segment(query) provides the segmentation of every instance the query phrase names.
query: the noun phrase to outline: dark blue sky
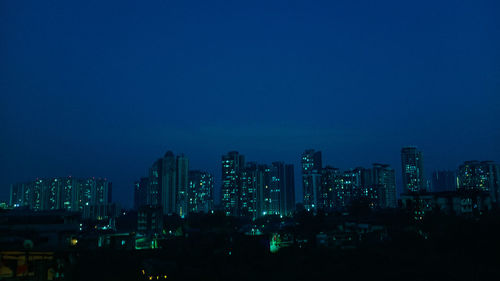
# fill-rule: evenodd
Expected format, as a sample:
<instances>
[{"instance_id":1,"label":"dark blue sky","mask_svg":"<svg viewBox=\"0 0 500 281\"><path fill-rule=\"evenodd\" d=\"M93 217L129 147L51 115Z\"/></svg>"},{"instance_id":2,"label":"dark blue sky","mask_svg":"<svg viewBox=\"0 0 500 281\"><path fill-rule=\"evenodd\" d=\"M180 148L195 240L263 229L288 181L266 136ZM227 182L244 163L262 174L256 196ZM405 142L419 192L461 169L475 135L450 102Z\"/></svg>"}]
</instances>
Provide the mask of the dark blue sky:
<instances>
[{"instance_id":1,"label":"dark blue sky","mask_svg":"<svg viewBox=\"0 0 500 281\"><path fill-rule=\"evenodd\" d=\"M465 159L500 160L500 1L268 1L164 1L3 1L0 5L0 200L8 200L10 183L48 176L104 176L113 182L115 199L129 206L132 201L132 182L145 174L152 162L169 150L188 155L191 168L207 170L215 174L219 190L220 156L230 150L238 150L250 160L265 162L284 160L295 164L298 177L300 154L306 148L322 149L324 162L343 169L383 162L394 165L400 182L400 148L405 145L417 145L424 153L427 174L434 169L453 169Z\"/></svg>"}]
</instances>

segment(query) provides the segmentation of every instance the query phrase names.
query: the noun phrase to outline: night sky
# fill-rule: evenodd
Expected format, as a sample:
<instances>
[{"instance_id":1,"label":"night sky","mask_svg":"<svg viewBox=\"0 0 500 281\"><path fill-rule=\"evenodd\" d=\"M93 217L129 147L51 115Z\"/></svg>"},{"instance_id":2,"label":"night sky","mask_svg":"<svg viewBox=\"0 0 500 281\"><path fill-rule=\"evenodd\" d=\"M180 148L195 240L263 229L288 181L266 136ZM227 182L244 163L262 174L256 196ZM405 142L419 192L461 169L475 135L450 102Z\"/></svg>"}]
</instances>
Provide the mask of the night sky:
<instances>
[{"instance_id":1,"label":"night sky","mask_svg":"<svg viewBox=\"0 0 500 281\"><path fill-rule=\"evenodd\" d=\"M281 160L296 164L297 198L301 198L300 155L307 148L323 150L323 163L344 169L380 162L392 164L400 184L400 148L406 145L417 145L423 152L427 175L436 169L454 169L465 160L500 160L500 1L230 1L15 1L0 1L0 201L8 201L10 184L50 176L105 177L113 182L114 199L126 206L131 206L134 180L146 175L150 164L168 150L186 154L190 160L190 168L207 170L215 174L217 195L220 188L220 156L231 150L238 150L250 160L266 163Z\"/></svg>"}]
</instances>

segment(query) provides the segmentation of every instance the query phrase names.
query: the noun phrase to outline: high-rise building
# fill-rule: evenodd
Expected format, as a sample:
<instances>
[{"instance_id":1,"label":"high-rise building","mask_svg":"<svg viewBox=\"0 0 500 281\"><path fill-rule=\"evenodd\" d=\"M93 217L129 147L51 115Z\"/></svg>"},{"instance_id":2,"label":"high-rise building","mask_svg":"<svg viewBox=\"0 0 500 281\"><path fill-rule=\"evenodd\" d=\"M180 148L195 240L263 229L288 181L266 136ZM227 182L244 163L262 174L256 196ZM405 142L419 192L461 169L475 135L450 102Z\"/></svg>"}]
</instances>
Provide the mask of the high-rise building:
<instances>
[{"instance_id":1,"label":"high-rise building","mask_svg":"<svg viewBox=\"0 0 500 281\"><path fill-rule=\"evenodd\" d=\"M342 175L339 169L329 166L327 166L322 169L321 180L322 180L321 189L319 196L319 200L318 204L319 208L327 210L336 209L340 208L345 205L343 202L345 196L343 186Z\"/></svg>"},{"instance_id":2,"label":"high-rise building","mask_svg":"<svg viewBox=\"0 0 500 281\"><path fill-rule=\"evenodd\" d=\"M43 186L43 190L42 195L43 209L50 210L56 210L61 209L61 202L60 198L61 192L61 182L59 178L54 178L52 179L47 179L44 185Z\"/></svg>"},{"instance_id":3,"label":"high-rise building","mask_svg":"<svg viewBox=\"0 0 500 281\"><path fill-rule=\"evenodd\" d=\"M45 208L46 202L43 201L43 197L45 197L42 193L47 189L45 188L47 180L39 179L37 179L34 183L32 187L31 197L31 201L30 203L33 209L36 210L45 210Z\"/></svg>"},{"instance_id":4,"label":"high-rise building","mask_svg":"<svg viewBox=\"0 0 500 281\"><path fill-rule=\"evenodd\" d=\"M373 184L376 191L377 203L378 207L383 208L396 208L397 206L396 192L395 173L394 169L390 168L390 166L386 164L382 164L374 163L373 166Z\"/></svg>"},{"instance_id":5,"label":"high-rise building","mask_svg":"<svg viewBox=\"0 0 500 281\"><path fill-rule=\"evenodd\" d=\"M202 212L207 213L213 210L213 193L214 181L213 177L210 173L196 170L194 171L189 171L189 188L188 192L189 204L189 212L197 213Z\"/></svg>"},{"instance_id":6,"label":"high-rise building","mask_svg":"<svg viewBox=\"0 0 500 281\"><path fill-rule=\"evenodd\" d=\"M165 153L164 157L159 159L154 162L150 169L146 191L146 204L152 206L160 206L165 215L175 213L183 217L188 216L189 204L188 192L189 182L188 176L189 168L189 159L183 155L175 156L171 150Z\"/></svg>"},{"instance_id":7,"label":"high-rise building","mask_svg":"<svg viewBox=\"0 0 500 281\"><path fill-rule=\"evenodd\" d=\"M24 183L17 183L11 185L10 194L10 206L13 207L19 207L26 206L23 204L27 204L28 200L27 201L24 197L25 192L24 194L25 187Z\"/></svg>"},{"instance_id":8,"label":"high-rise building","mask_svg":"<svg viewBox=\"0 0 500 281\"><path fill-rule=\"evenodd\" d=\"M162 171L160 175L161 179L160 186L160 192L161 204L164 214L168 214L175 213L179 214L177 208L177 175L178 173L176 157L174 155L172 151L167 151L163 158L158 160L162 163Z\"/></svg>"},{"instance_id":9,"label":"high-rise building","mask_svg":"<svg viewBox=\"0 0 500 281\"><path fill-rule=\"evenodd\" d=\"M321 176L322 182L320 191L318 197L318 208L325 210L340 210L348 207L355 203L367 204L372 208L394 208L397 204L396 198L395 179L394 170L387 165L383 164L373 164L373 168L365 168L359 167L341 172L339 169L329 166L323 167Z\"/></svg>"},{"instance_id":10,"label":"high-rise building","mask_svg":"<svg viewBox=\"0 0 500 281\"><path fill-rule=\"evenodd\" d=\"M424 175L423 160L422 152L415 147L405 147L401 149L402 169L402 176L404 192L407 193L420 193L426 191L426 183Z\"/></svg>"},{"instance_id":11,"label":"high-rise building","mask_svg":"<svg viewBox=\"0 0 500 281\"><path fill-rule=\"evenodd\" d=\"M189 184L189 163L188 158L183 155L178 155L176 161L177 166L176 181L176 213L183 217L188 216L189 202L188 192Z\"/></svg>"},{"instance_id":12,"label":"high-rise building","mask_svg":"<svg viewBox=\"0 0 500 281\"><path fill-rule=\"evenodd\" d=\"M112 201L112 184L105 179L97 178L99 179L95 179L94 183L95 187L91 190L91 204L94 205L106 205Z\"/></svg>"},{"instance_id":13,"label":"high-rise building","mask_svg":"<svg viewBox=\"0 0 500 281\"><path fill-rule=\"evenodd\" d=\"M460 165L458 171L458 177L457 186L458 190L467 191L469 190L474 191L481 191L489 193L490 198L494 204L500 204L500 172L499 165L492 161L467 161Z\"/></svg>"},{"instance_id":14,"label":"high-rise building","mask_svg":"<svg viewBox=\"0 0 500 281\"><path fill-rule=\"evenodd\" d=\"M253 162L248 162L245 167L240 173L240 179L239 206L239 214L242 216L249 217L255 219L260 215L260 201L258 204L258 197L257 190L258 192L257 180L258 174L257 163Z\"/></svg>"},{"instance_id":15,"label":"high-rise building","mask_svg":"<svg viewBox=\"0 0 500 281\"><path fill-rule=\"evenodd\" d=\"M70 211L76 211L78 210L77 201L77 189L76 182L70 175L69 177L60 179L62 183L61 189L61 193L60 197L61 201L61 209L67 210Z\"/></svg>"},{"instance_id":16,"label":"high-rise building","mask_svg":"<svg viewBox=\"0 0 500 281\"><path fill-rule=\"evenodd\" d=\"M318 194L320 190L321 182L321 174L322 164L321 151L317 151L310 149L305 151L302 155L301 161L302 169L303 193L303 200L304 206L306 210L310 210L315 209L318 203Z\"/></svg>"},{"instance_id":17,"label":"high-rise building","mask_svg":"<svg viewBox=\"0 0 500 281\"><path fill-rule=\"evenodd\" d=\"M241 171L245 168L245 163L244 156L235 151L232 151L225 155L222 156L222 186L221 191L222 195L222 199L221 201L223 209L226 215L230 215L235 216L239 215L239 203L241 180L240 182Z\"/></svg>"},{"instance_id":18,"label":"high-rise building","mask_svg":"<svg viewBox=\"0 0 500 281\"><path fill-rule=\"evenodd\" d=\"M457 189L457 176L455 171L445 170L441 170L439 171L434 171L432 175L431 187L431 191L434 192L453 191Z\"/></svg>"},{"instance_id":19,"label":"high-rise building","mask_svg":"<svg viewBox=\"0 0 500 281\"><path fill-rule=\"evenodd\" d=\"M284 162L273 162L270 169L271 177L270 186L268 196L269 194L269 207L267 211L268 214L273 214L277 215L281 214L281 191L285 192L285 166Z\"/></svg>"},{"instance_id":20,"label":"high-rise building","mask_svg":"<svg viewBox=\"0 0 500 281\"><path fill-rule=\"evenodd\" d=\"M375 177L376 173L375 168L369 169L371 168L357 168L360 173L360 182L357 188L355 196L356 196L356 200L360 200L362 202L367 203L369 207L374 208L380 208L380 196L379 192L380 186L376 184L376 179Z\"/></svg>"},{"instance_id":21,"label":"high-rise building","mask_svg":"<svg viewBox=\"0 0 500 281\"><path fill-rule=\"evenodd\" d=\"M360 199L363 193L362 185L362 181L364 169L359 167L354 169L350 169L343 172L342 181L343 194L342 203L342 207L346 207L352 205L352 203Z\"/></svg>"},{"instance_id":22,"label":"high-rise building","mask_svg":"<svg viewBox=\"0 0 500 281\"><path fill-rule=\"evenodd\" d=\"M153 163L149 170L149 174L148 178L149 178L147 189L147 194L146 196L147 204L151 206L162 206L162 197L161 199L162 191L162 183L163 177L161 176L163 172L163 159L159 159Z\"/></svg>"},{"instance_id":23,"label":"high-rise building","mask_svg":"<svg viewBox=\"0 0 500 281\"><path fill-rule=\"evenodd\" d=\"M83 179L75 179L77 187L76 189L77 191L77 201L78 211L82 212L84 207L90 205L91 203L92 190L95 186L95 181L90 178L87 178Z\"/></svg>"},{"instance_id":24,"label":"high-rise building","mask_svg":"<svg viewBox=\"0 0 500 281\"><path fill-rule=\"evenodd\" d=\"M138 211L140 207L143 206L147 205L147 191L149 183L149 178L143 176L140 180L135 182L134 185L134 209Z\"/></svg>"},{"instance_id":25,"label":"high-rise building","mask_svg":"<svg viewBox=\"0 0 500 281\"><path fill-rule=\"evenodd\" d=\"M294 211L295 205L294 167L283 162L272 162L270 169L270 182L269 191L267 194L268 209L265 210L267 214L272 214L285 216L293 213Z\"/></svg>"},{"instance_id":26,"label":"high-rise building","mask_svg":"<svg viewBox=\"0 0 500 281\"><path fill-rule=\"evenodd\" d=\"M269 166L261 164L262 165L257 165L257 212L258 216L262 216L266 215L271 214L271 180L272 182L271 170Z\"/></svg>"},{"instance_id":27,"label":"high-rise building","mask_svg":"<svg viewBox=\"0 0 500 281\"><path fill-rule=\"evenodd\" d=\"M288 215L293 213L295 205L294 176L293 165L288 165L283 162L274 162L270 165L258 164L254 162L249 162L245 165L243 157L235 152L232 152L222 158L223 170L223 205L227 215L243 216L255 219L261 216L270 215Z\"/></svg>"},{"instance_id":28,"label":"high-rise building","mask_svg":"<svg viewBox=\"0 0 500 281\"><path fill-rule=\"evenodd\" d=\"M48 210L63 210L83 212L84 206L95 205L108 205L111 201L111 183L105 179L97 178L74 178L70 177L64 178L53 178L37 179L31 182L13 184L11 187L11 200L10 204L14 207L20 207L24 206L37 211Z\"/></svg>"}]
</instances>

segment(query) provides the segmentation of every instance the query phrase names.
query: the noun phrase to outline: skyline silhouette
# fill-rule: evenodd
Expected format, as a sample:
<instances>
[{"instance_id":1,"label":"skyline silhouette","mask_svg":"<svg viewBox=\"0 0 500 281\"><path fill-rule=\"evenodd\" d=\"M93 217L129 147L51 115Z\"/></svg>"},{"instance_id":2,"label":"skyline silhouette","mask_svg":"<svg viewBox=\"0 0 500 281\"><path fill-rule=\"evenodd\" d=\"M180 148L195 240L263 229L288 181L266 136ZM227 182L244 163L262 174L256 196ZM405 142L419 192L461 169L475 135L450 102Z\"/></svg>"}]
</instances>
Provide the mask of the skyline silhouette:
<instances>
[{"instance_id":1,"label":"skyline silhouette","mask_svg":"<svg viewBox=\"0 0 500 281\"><path fill-rule=\"evenodd\" d=\"M455 169L466 160L500 160L500 94L499 58L500 40L497 1L421 1L417 3L350 1L322 1L312 4L306 1L256 1L249 3L159 1L141 4L119 1L86 1L82 3L26 1L6 1L0 4L0 122L0 200L7 202L10 184L45 177L72 175L76 177L107 177L113 184L113 198L131 207L133 182L143 176L156 158L169 150L188 155L191 168L206 170L214 175L216 190L220 189L220 156L235 149L250 159L267 164L278 160L294 164L297 178L301 151L310 148L321 150L326 164L345 169L370 165L375 162L391 164L400 187L400 147L414 145L424 152L426 174L438 169Z\"/></svg>"}]
</instances>

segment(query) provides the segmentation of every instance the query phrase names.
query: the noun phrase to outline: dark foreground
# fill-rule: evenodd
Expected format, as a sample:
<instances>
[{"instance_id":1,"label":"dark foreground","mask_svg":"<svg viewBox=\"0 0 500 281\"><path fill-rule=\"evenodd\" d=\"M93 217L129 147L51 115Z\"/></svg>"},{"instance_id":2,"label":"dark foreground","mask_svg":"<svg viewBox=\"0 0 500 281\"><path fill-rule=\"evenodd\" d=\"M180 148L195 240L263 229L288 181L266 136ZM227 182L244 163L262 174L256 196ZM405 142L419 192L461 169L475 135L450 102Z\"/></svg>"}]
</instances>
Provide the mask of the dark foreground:
<instances>
[{"instance_id":1,"label":"dark foreground","mask_svg":"<svg viewBox=\"0 0 500 281\"><path fill-rule=\"evenodd\" d=\"M319 233L334 233L331 216L306 216L294 218L294 225L280 231L293 235L294 240L274 253L270 252L271 233L248 236L234 230L233 224L223 220L219 221L217 231L213 230L214 222L207 222L205 227L202 223L190 222L190 227L198 230L160 241L160 249L150 250L101 249L91 250L81 247L63 251L55 251L52 259L44 264L54 267L57 263L63 264L57 274L46 274L47 269L28 269L36 275L21 277L0 277L0 280L114 280L118 281L139 280L327 280L500 280L500 216L491 214L475 218L466 218L432 215L418 222L403 219L399 216L384 216L384 235L375 237L355 235L346 230L343 235L344 241L357 241L352 243L337 244L332 240L328 243L321 243ZM6 258L2 256L2 266L9 266ZM330 239L337 239L341 236L331 235Z\"/></svg>"},{"instance_id":2,"label":"dark foreground","mask_svg":"<svg viewBox=\"0 0 500 281\"><path fill-rule=\"evenodd\" d=\"M253 242L236 244L228 251L218 251L206 243L202 245L193 239L183 238L160 250L136 251L82 251L77 253L75 266L68 272L73 280L149 280L149 275L153 278L167 275L167 280L470 280L498 280L500 273L500 220L496 217L487 217L479 221L458 219L443 221L437 218L430 218L416 228L398 229L391 233L391 239L381 243L364 243L355 248L346 249L319 247L313 241L307 245L295 245L281 249L276 253L270 253L267 248ZM142 274L142 269L148 266L149 270Z\"/></svg>"}]
</instances>

